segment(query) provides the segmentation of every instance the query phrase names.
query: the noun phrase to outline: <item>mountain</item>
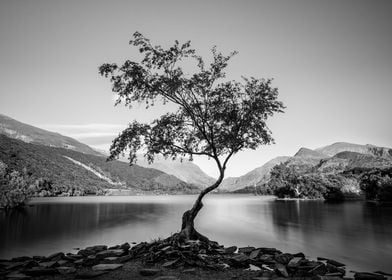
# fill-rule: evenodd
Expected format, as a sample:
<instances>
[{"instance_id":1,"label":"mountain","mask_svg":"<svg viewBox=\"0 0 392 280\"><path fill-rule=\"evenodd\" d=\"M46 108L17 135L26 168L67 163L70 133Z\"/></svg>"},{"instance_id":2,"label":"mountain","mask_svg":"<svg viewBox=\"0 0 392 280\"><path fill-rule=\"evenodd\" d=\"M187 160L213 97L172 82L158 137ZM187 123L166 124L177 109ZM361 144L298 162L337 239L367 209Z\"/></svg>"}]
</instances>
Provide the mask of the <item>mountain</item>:
<instances>
[{"instance_id":1,"label":"mountain","mask_svg":"<svg viewBox=\"0 0 392 280\"><path fill-rule=\"evenodd\" d=\"M388 148L371 145L361 145L342 142L338 142L333 144L313 150L303 147L298 150L293 157L279 157L252 171L242 176L234 178L228 178L224 180L220 189L224 191L237 192L254 192L256 186L260 187L269 180L269 175L272 168L279 163L286 162L287 166L291 166L299 172L307 172L309 169L319 173L328 174L335 174L357 169L385 168L392 166L392 149Z\"/></svg>"},{"instance_id":2,"label":"mountain","mask_svg":"<svg viewBox=\"0 0 392 280\"><path fill-rule=\"evenodd\" d=\"M323 160L316 166L318 171L325 174L336 173L358 169L367 169L378 168L382 169L392 166L392 159L373 155L371 154L366 154L355 152L348 151L344 151L337 154L330 158Z\"/></svg>"},{"instance_id":3,"label":"mountain","mask_svg":"<svg viewBox=\"0 0 392 280\"><path fill-rule=\"evenodd\" d=\"M388 148L375 146L370 144L364 145L350 143L342 142L339 142L323 147L314 150L318 152L332 157L342 152L353 152L370 155L385 158L392 159L392 149Z\"/></svg>"},{"instance_id":4,"label":"mountain","mask_svg":"<svg viewBox=\"0 0 392 280\"><path fill-rule=\"evenodd\" d=\"M238 177L231 177L224 179L220 187L219 186L219 190L224 191L229 191L229 192L238 190L246 187L250 187L259 184L268 180L269 174L272 168L279 163L287 161L290 158L286 156L282 156L273 159L269 161L263 165L249 172L242 176Z\"/></svg>"},{"instance_id":5,"label":"mountain","mask_svg":"<svg viewBox=\"0 0 392 280\"><path fill-rule=\"evenodd\" d=\"M92 148L69 137L67 137L57 133L44 130L18 121L4 115L0 115L0 134L3 134L11 138L20 140L27 143L44 145L51 147L63 148L87 154L102 156L107 156L107 153ZM203 188L213 183L215 180L204 173L197 165L187 161L181 162L177 160L175 161L171 160L157 159L151 166L143 157L139 157L137 165L147 168L153 168L161 171L165 173L176 177L184 182ZM128 159L120 158L121 161L128 162Z\"/></svg>"},{"instance_id":6,"label":"mountain","mask_svg":"<svg viewBox=\"0 0 392 280\"><path fill-rule=\"evenodd\" d=\"M39 144L47 146L60 148L64 148L87 154L102 156L102 154L87 145L80 142L72 138L62 135L58 133L52 132L42 129L20 122L9 117L4 115L0 114L0 133L14 139L17 139L27 143Z\"/></svg>"},{"instance_id":7,"label":"mountain","mask_svg":"<svg viewBox=\"0 0 392 280\"><path fill-rule=\"evenodd\" d=\"M298 152L294 155L294 157L311 158L321 159L322 158L326 158L329 156L327 155L317 151L302 147L303 148L300 148Z\"/></svg>"},{"instance_id":8,"label":"mountain","mask_svg":"<svg viewBox=\"0 0 392 280\"><path fill-rule=\"evenodd\" d=\"M155 169L141 167L136 165L132 166L120 161L113 161L107 162L105 157L83 153L68 149L51 147L43 145L29 143L19 140L10 138L4 135L0 135L0 161L4 162L10 169L20 171L24 168L35 178L45 178L52 183L51 194L60 194L65 195L75 193L76 190L78 194L88 194L101 193L110 189L119 190L127 190L129 194L160 193L194 193L199 191L198 187L185 183L174 176Z\"/></svg>"},{"instance_id":9,"label":"mountain","mask_svg":"<svg viewBox=\"0 0 392 280\"><path fill-rule=\"evenodd\" d=\"M139 156L136 164L148 168L153 168L174 176L187 183L195 185L201 188L207 187L215 182L215 179L209 176L202 171L200 167L190 161L186 160L182 162L179 160L175 160L160 158L156 158L152 164L149 164L147 160L143 156Z\"/></svg>"},{"instance_id":10,"label":"mountain","mask_svg":"<svg viewBox=\"0 0 392 280\"><path fill-rule=\"evenodd\" d=\"M295 156L291 158L282 165L276 167L267 184L258 186L255 190L261 193L273 193L280 198L303 198L318 199L322 198L331 201L337 201L358 199L362 199L365 195L367 199L376 199L382 201L387 201L392 200L392 180L390 179L392 174L392 164L391 149L387 148L370 145L360 145L340 142L316 150L316 152L330 155L324 158L313 158L318 154L314 154L312 150L306 149L301 149Z\"/></svg>"}]
</instances>

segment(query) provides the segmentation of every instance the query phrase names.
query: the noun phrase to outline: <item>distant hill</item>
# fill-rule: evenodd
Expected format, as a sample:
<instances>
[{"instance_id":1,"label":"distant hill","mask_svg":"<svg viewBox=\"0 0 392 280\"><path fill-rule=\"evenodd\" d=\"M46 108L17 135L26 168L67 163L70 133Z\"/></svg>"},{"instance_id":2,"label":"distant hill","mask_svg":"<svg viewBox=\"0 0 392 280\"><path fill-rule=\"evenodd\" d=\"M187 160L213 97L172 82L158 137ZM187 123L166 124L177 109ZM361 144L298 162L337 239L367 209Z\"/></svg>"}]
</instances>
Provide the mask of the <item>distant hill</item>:
<instances>
[{"instance_id":1,"label":"distant hill","mask_svg":"<svg viewBox=\"0 0 392 280\"><path fill-rule=\"evenodd\" d=\"M261 184L263 182L268 180L269 174L271 170L275 165L288 160L290 157L283 156L272 159L263 165L249 172L242 176L238 177L231 177L224 179L224 180L218 190L231 192L247 187L251 187L257 184Z\"/></svg>"},{"instance_id":2,"label":"distant hill","mask_svg":"<svg viewBox=\"0 0 392 280\"><path fill-rule=\"evenodd\" d=\"M139 156L136 164L148 168L153 168L174 176L187 183L195 185L201 188L207 187L215 182L215 179L209 176L202 171L199 166L185 159L182 163L180 160L175 160L160 158L156 158L152 164L148 164L147 160L143 156Z\"/></svg>"},{"instance_id":3,"label":"distant hill","mask_svg":"<svg viewBox=\"0 0 392 280\"><path fill-rule=\"evenodd\" d=\"M388 148L375 146L370 144L364 145L350 143L342 142L339 142L323 147L314 150L318 152L327 155L331 157L342 152L354 152L358 153L371 155L379 157L392 159L392 149Z\"/></svg>"},{"instance_id":4,"label":"distant hill","mask_svg":"<svg viewBox=\"0 0 392 280\"><path fill-rule=\"evenodd\" d=\"M52 132L42 129L20 122L9 117L4 115L0 114L0 133L14 139L17 139L27 143L38 144L53 147L69 149L83 153L101 156L103 155L87 145L80 142L72 138L62 135L58 133Z\"/></svg>"},{"instance_id":5,"label":"distant hill","mask_svg":"<svg viewBox=\"0 0 392 280\"><path fill-rule=\"evenodd\" d=\"M364 154L356 152L346 151L339 153L328 159L320 161L320 162L316 167L318 171L325 174L342 172L357 169L386 168L392 166L392 159L376 156L369 154Z\"/></svg>"},{"instance_id":6,"label":"distant hill","mask_svg":"<svg viewBox=\"0 0 392 280\"><path fill-rule=\"evenodd\" d=\"M340 142L313 150L301 147L293 157L279 157L252 171L240 177L234 178L228 178L223 181L221 190L240 193L259 191L263 192L262 187L269 179L269 174L272 168L279 163L286 162L288 166L293 166L298 172L305 172L309 170L313 170L313 172L325 174L336 174L356 169L386 168L392 166L392 149L383 147L379 147L372 145L361 145L342 142Z\"/></svg>"},{"instance_id":7,"label":"distant hill","mask_svg":"<svg viewBox=\"0 0 392 280\"><path fill-rule=\"evenodd\" d=\"M307 148L301 147L298 152L294 155L294 157L311 158L318 158L316 159L326 158L329 156L320 152L316 151Z\"/></svg>"},{"instance_id":8,"label":"distant hill","mask_svg":"<svg viewBox=\"0 0 392 280\"><path fill-rule=\"evenodd\" d=\"M388 201L392 200L392 180L390 179L392 174L392 160L389 156L390 149L373 146L368 145L364 146L346 143L338 143L322 149L331 155L336 152L333 156L315 161L311 156L303 158L295 156L283 164L275 167L267 184L254 189L260 193L272 193L281 198L325 199L328 201L338 201L358 199L362 199L366 196L367 199L376 199L380 201ZM357 151L340 151L345 148Z\"/></svg>"},{"instance_id":9,"label":"distant hill","mask_svg":"<svg viewBox=\"0 0 392 280\"><path fill-rule=\"evenodd\" d=\"M119 161L113 161L107 162L105 157L81 153L70 149L50 147L42 145L29 143L19 140L10 138L4 135L0 135L0 160L8 165L9 168L20 171L24 168L35 177L43 177L49 179L52 183L54 189L60 191L64 194L74 189L86 193L95 193L100 190L115 189L129 190L131 194L146 193L192 193L200 191L197 187L186 183L171 175L165 173L156 169L146 168L135 165L131 167L127 164Z\"/></svg>"}]
</instances>

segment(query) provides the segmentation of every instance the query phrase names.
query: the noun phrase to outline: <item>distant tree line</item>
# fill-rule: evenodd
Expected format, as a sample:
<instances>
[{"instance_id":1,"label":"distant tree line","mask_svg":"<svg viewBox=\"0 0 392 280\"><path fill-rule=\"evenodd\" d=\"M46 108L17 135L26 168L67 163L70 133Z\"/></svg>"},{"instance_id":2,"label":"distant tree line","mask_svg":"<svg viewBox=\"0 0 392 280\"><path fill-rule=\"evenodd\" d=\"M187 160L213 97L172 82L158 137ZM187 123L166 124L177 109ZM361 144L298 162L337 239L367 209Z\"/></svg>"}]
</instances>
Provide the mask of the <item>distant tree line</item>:
<instances>
[{"instance_id":1,"label":"distant tree line","mask_svg":"<svg viewBox=\"0 0 392 280\"><path fill-rule=\"evenodd\" d=\"M30 198L35 197L67 196L99 195L104 195L106 191L100 188L92 186L86 187L71 186L63 185L61 186L53 184L52 181L46 178L33 176L33 174L26 169L28 168L23 168L21 172L10 168L0 160L0 208L6 209L19 208L24 206Z\"/></svg>"},{"instance_id":2,"label":"distant tree line","mask_svg":"<svg viewBox=\"0 0 392 280\"><path fill-rule=\"evenodd\" d=\"M300 170L294 165L290 165L286 162L275 166L271 171L270 175L270 179L265 186L264 193L275 195L280 198L324 199L328 201L342 201L349 197L357 196L361 190L368 200L388 201L392 201L392 168L386 169L377 169L379 168L357 170L354 172L328 173L323 173L314 168L310 168L307 170Z\"/></svg>"}]
</instances>

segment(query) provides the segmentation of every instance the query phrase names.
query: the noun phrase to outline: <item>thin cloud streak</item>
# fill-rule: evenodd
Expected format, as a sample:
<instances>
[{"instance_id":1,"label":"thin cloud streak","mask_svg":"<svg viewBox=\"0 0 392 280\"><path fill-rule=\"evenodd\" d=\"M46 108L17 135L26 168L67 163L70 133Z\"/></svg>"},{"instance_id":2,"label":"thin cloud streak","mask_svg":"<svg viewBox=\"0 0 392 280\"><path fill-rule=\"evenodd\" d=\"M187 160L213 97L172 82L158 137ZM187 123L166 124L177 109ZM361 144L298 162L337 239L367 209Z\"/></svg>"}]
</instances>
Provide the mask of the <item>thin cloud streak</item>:
<instances>
[{"instance_id":1,"label":"thin cloud streak","mask_svg":"<svg viewBox=\"0 0 392 280\"><path fill-rule=\"evenodd\" d=\"M94 123L90 124L73 124L69 125L61 124L47 124L37 125L37 127L62 134L66 136L74 138L83 142L89 145L93 145L98 142L103 142L98 139L105 139L106 142L108 138L109 139L114 139L126 126L119 124L101 124Z\"/></svg>"}]
</instances>

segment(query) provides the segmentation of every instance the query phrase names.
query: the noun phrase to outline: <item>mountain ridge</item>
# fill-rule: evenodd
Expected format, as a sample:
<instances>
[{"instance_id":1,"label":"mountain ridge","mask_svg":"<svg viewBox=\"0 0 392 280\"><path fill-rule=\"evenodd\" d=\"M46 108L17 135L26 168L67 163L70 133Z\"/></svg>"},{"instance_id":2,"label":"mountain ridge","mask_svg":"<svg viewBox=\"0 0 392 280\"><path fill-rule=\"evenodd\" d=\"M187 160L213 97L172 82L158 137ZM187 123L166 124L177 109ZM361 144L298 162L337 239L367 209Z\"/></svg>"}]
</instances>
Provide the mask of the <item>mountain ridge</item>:
<instances>
[{"instance_id":1,"label":"mountain ridge","mask_svg":"<svg viewBox=\"0 0 392 280\"><path fill-rule=\"evenodd\" d=\"M298 169L305 169L319 165L320 170L334 172L338 169L347 168L361 168L382 167L386 166L392 162L392 149L385 147L380 147L369 144L363 145L344 142L338 142L312 150L303 146L292 156L284 156L278 157L255 169L239 177L230 177L225 179L222 183L221 190L231 192L235 191L240 193L242 189L250 190L252 186L261 185L267 182L269 177L269 173L274 166L280 163L286 162L290 166L294 166ZM257 170L262 170L265 169L264 173L257 177ZM273 161L278 158L282 158L282 160Z\"/></svg>"},{"instance_id":2,"label":"mountain ridge","mask_svg":"<svg viewBox=\"0 0 392 280\"><path fill-rule=\"evenodd\" d=\"M46 130L18 121L6 115L0 114L0 133L14 139L17 139L29 143L39 144L53 147L64 148L77 151L88 154L103 156L101 153L92 148L87 145L76 140L70 137L62 135L59 133Z\"/></svg>"}]
</instances>

